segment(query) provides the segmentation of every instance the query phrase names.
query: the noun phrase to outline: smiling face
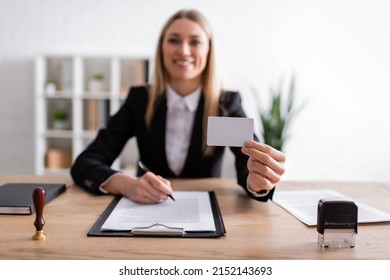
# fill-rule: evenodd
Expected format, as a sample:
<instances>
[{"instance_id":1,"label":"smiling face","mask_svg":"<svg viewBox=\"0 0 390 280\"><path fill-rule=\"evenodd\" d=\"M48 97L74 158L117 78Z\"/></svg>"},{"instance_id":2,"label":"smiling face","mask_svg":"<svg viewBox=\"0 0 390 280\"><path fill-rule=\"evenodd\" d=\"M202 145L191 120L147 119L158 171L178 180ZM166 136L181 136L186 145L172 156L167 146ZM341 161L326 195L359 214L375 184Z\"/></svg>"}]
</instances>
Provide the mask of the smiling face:
<instances>
[{"instance_id":1,"label":"smiling face","mask_svg":"<svg viewBox=\"0 0 390 280\"><path fill-rule=\"evenodd\" d=\"M162 43L162 53L164 66L168 74L169 83L173 86L181 84L190 84L196 88L201 84L201 75L207 64L207 60L209 51L209 38L202 28L195 22L185 18L181 18L172 22L165 32Z\"/></svg>"}]
</instances>

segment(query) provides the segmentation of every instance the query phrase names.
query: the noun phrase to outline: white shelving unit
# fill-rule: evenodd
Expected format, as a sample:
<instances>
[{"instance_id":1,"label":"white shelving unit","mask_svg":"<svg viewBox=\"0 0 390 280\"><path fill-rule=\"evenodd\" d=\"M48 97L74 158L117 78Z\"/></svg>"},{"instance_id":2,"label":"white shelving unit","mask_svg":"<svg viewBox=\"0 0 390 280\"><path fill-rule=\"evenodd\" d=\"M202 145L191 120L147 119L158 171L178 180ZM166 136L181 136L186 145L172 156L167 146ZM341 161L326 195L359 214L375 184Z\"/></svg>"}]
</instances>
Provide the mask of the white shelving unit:
<instances>
[{"instance_id":1,"label":"white shelving unit","mask_svg":"<svg viewBox=\"0 0 390 280\"><path fill-rule=\"evenodd\" d=\"M73 161L95 137L99 128L105 125L109 117L117 111L127 95L129 87L133 85L147 83L150 76L150 58L142 56L88 56L72 55L66 56L49 55L37 57L35 61L35 174L65 173L69 175L69 169ZM114 163L114 167L122 169L135 162L137 155L134 141L130 141L119 159Z\"/></svg>"}]
</instances>

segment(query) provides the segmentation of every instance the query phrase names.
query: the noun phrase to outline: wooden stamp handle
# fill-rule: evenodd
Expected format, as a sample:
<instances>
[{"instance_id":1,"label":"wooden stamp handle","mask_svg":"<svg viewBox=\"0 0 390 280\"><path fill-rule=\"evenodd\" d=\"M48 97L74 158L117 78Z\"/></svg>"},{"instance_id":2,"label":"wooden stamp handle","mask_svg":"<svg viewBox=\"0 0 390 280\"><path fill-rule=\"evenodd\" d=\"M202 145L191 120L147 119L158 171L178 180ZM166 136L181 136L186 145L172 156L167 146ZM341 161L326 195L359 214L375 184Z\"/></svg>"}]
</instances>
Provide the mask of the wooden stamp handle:
<instances>
[{"instance_id":1,"label":"wooden stamp handle","mask_svg":"<svg viewBox=\"0 0 390 280\"><path fill-rule=\"evenodd\" d=\"M35 228L36 226L36 231L40 231L42 230L45 223L43 216L43 210L45 203L46 196L46 192L44 188L41 187L33 189L33 195L32 193L34 205L36 213L36 218L34 222Z\"/></svg>"}]
</instances>

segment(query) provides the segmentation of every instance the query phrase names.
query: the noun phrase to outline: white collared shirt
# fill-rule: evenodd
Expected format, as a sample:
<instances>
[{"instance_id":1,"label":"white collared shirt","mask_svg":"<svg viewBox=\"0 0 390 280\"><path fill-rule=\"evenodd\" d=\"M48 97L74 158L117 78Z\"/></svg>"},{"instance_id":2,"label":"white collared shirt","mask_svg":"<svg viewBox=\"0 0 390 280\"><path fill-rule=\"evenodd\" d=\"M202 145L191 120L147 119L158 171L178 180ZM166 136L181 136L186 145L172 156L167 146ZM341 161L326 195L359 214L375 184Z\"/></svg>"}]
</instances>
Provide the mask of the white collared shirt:
<instances>
[{"instance_id":1,"label":"white collared shirt","mask_svg":"<svg viewBox=\"0 0 390 280\"><path fill-rule=\"evenodd\" d=\"M167 102L167 113L166 126L165 145L167 161L170 168L176 175L180 174L184 166L186 160L191 139L194 120L201 94L201 86L193 92L184 97L181 96L177 93L168 85L166 90Z\"/></svg>"}]
</instances>

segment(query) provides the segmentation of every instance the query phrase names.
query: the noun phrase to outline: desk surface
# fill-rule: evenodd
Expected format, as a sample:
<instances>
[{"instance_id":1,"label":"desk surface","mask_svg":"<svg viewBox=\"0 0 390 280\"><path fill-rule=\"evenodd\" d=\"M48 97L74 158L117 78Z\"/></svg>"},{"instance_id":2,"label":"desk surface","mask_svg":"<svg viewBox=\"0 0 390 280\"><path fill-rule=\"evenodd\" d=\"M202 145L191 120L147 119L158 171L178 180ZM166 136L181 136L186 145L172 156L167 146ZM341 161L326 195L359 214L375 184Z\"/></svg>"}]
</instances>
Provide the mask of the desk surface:
<instances>
[{"instance_id":1,"label":"desk surface","mask_svg":"<svg viewBox=\"0 0 390 280\"><path fill-rule=\"evenodd\" d=\"M111 195L93 196L76 185L44 207L44 217L46 224L44 228L47 237L46 241L33 241L32 236L35 231L33 224L36 215L22 216L0 215L0 259L176 259L379 259L390 259L390 223L368 224L359 225L356 248L332 249L333 248L321 249L317 243L317 232L315 227L308 227L271 201L263 203L252 200L237 186L234 179L173 180L173 189L182 190L215 190L228 235L222 238L208 239L93 237L87 237L87 233L113 198ZM390 184L370 183L337 183L283 182L278 185L279 190L296 189L318 189L322 188L333 189L386 212L390 213ZM62 182L72 184L70 177L40 176L0 176L0 185L9 182Z\"/></svg>"}]
</instances>

